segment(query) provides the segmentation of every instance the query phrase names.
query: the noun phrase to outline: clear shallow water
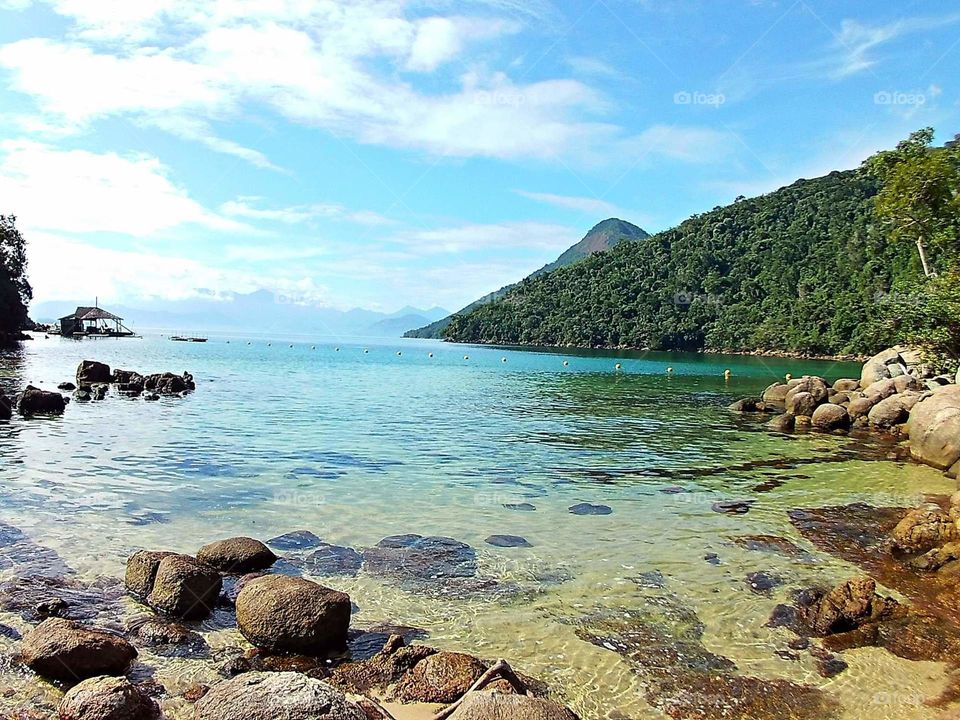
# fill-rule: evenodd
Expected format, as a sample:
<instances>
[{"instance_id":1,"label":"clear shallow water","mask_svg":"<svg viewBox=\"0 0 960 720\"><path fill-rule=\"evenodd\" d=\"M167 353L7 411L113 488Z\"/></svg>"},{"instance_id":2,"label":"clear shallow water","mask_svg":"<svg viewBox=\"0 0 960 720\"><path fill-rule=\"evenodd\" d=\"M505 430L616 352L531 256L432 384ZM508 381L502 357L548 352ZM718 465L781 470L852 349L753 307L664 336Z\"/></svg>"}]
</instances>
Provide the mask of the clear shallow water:
<instances>
[{"instance_id":1,"label":"clear shallow water","mask_svg":"<svg viewBox=\"0 0 960 720\"><path fill-rule=\"evenodd\" d=\"M598 611L641 610L651 597L630 578L659 570L664 585L652 591L696 612L705 626L704 644L734 661L743 673L811 683L826 689L842 703L844 718L931 717L915 700L935 694L943 684L942 667L899 660L875 648L848 653L849 671L823 681L808 662L784 661L775 655L789 636L762 626L788 588L845 578L853 568L816 552L807 562L747 551L730 543L737 535L765 533L785 536L808 548L786 520L790 508L850 502L908 503L925 492L950 491L953 485L929 468L876 460L848 438L815 435L777 436L723 408L736 397L755 393L785 373L856 376L857 366L759 358L686 355L534 352L401 340L389 344L327 343L306 339L213 337L207 344L174 343L158 335L140 340L72 341L42 338L0 358L0 377L8 394L28 382L48 389L73 378L78 361L88 358L143 372L191 370L198 382L195 395L153 403L118 397L85 405L71 404L63 418L0 423L0 517L59 553L82 577L121 576L126 555L141 546L192 552L209 540L243 533L264 539L303 527L340 546L368 547L387 535L411 532L455 537L478 549L482 573L533 590L513 599L424 597L365 574L325 581L350 593L360 608L355 625L388 620L425 628L432 643L485 656L505 656L526 672L544 677L586 718L663 718L644 698L645 678L620 655L582 640L575 634L582 617ZM153 658L159 680L174 690L211 676L208 663ZM779 573L788 583L767 598L748 592L743 576L756 569ZM53 691L0 671L19 694L0 701L4 710ZM730 497L757 500L748 515L732 517L710 511L712 502ZM491 533L525 537L534 547L503 549L484 544ZM239 636L214 620L206 624L214 644L239 645ZM613 514L576 517L567 508L581 502L606 504ZM0 622L26 629L18 616L0 616ZM173 701L167 709L175 718L190 712ZM534 512L508 510L511 503L532 503ZM712 551L722 558L715 567L702 559Z\"/></svg>"}]
</instances>

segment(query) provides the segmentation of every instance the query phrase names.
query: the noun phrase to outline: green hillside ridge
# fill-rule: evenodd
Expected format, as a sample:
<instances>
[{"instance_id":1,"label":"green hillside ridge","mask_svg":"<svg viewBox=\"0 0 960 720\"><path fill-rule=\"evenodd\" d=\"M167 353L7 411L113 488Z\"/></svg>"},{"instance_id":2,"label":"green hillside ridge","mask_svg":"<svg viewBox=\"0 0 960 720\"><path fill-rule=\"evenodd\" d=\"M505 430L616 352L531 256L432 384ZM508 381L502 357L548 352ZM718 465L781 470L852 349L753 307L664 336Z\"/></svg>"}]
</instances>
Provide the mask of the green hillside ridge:
<instances>
[{"instance_id":1,"label":"green hillside ridge","mask_svg":"<svg viewBox=\"0 0 960 720\"><path fill-rule=\"evenodd\" d=\"M454 342L673 350L750 352L760 350L825 355L866 353L891 338L894 330L880 319L885 296L899 284L919 281L923 274L910 243L891 243L875 219L874 206L879 183L861 169L796 182L772 193L693 216L675 228L659 233L643 243L625 243L573 265L521 282L501 298L453 319L443 337Z\"/></svg>"},{"instance_id":2,"label":"green hillside ridge","mask_svg":"<svg viewBox=\"0 0 960 720\"><path fill-rule=\"evenodd\" d=\"M553 262L530 274L526 279L534 278L552 271L579 261L595 253L608 250L625 240L636 240L650 237L646 231L631 223L615 218L610 218L597 224L577 243L569 248ZM440 339L454 316L469 313L504 296L520 283L513 283L488 294L469 304L458 312L415 330L408 331L403 337Z\"/></svg>"}]
</instances>

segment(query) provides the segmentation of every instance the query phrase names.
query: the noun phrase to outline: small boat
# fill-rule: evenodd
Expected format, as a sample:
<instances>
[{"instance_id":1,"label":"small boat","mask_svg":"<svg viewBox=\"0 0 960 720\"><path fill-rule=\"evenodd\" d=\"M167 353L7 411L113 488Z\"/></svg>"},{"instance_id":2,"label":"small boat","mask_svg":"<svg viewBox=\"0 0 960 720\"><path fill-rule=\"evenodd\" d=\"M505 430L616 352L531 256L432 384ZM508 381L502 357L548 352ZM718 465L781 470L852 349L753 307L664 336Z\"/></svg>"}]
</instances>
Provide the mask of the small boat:
<instances>
[{"instance_id":1,"label":"small boat","mask_svg":"<svg viewBox=\"0 0 960 720\"><path fill-rule=\"evenodd\" d=\"M170 336L172 341L180 342L184 342L203 343L207 342L207 337L196 337L182 336L176 335L178 336Z\"/></svg>"}]
</instances>

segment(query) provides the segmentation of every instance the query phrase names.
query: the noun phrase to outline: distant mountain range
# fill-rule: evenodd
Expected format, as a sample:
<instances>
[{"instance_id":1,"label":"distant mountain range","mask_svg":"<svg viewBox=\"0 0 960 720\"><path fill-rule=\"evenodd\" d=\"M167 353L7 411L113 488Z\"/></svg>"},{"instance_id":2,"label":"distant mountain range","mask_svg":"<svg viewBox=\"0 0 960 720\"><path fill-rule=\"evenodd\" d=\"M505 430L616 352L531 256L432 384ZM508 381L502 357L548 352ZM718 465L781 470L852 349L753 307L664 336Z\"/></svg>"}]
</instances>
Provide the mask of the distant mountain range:
<instances>
[{"instance_id":1,"label":"distant mountain range","mask_svg":"<svg viewBox=\"0 0 960 720\"><path fill-rule=\"evenodd\" d=\"M384 313L362 309L343 310L306 304L296 304L265 289L248 294L232 293L217 296L211 291L202 291L208 296L177 301L146 301L136 306L104 303L106 309L124 318L125 324L133 330L149 328L182 332L237 331L264 332L281 332L322 336L399 337L407 330L435 321L448 315L450 311L437 307L425 310L407 306L394 313ZM78 305L90 305L89 299L35 303L31 308L31 316L38 322L51 323L75 310Z\"/></svg>"},{"instance_id":2,"label":"distant mountain range","mask_svg":"<svg viewBox=\"0 0 960 720\"><path fill-rule=\"evenodd\" d=\"M651 236L637 225L615 218L611 218L601 222L595 226L577 243L569 248L554 261L527 276L526 281L538 277L558 268L573 264L595 253L608 250L625 240L641 240ZM449 315L431 323L405 333L403 337L439 339L455 315L465 315L476 309L501 298L521 283L513 283L488 294L466 306L457 313Z\"/></svg>"}]
</instances>

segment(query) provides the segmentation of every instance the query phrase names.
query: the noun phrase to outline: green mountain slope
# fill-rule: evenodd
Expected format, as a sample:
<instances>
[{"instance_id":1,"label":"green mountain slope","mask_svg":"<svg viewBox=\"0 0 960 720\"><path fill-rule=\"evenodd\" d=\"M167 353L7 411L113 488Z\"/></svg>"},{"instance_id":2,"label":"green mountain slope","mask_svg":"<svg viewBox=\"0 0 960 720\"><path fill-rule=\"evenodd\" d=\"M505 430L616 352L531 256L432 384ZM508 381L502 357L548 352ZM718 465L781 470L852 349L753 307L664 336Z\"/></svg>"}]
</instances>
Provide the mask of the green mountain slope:
<instances>
[{"instance_id":1,"label":"green mountain slope","mask_svg":"<svg viewBox=\"0 0 960 720\"><path fill-rule=\"evenodd\" d=\"M648 238L649 234L637 226L616 218L610 218L596 225L577 243L569 248L555 261L544 266L527 277L527 281L556 269L575 263L595 253L611 249L623 240L634 240ZM514 283L492 292L473 302L458 312L418 329L405 333L403 337L428 338L437 339L442 337L453 317L471 312L504 296L519 284Z\"/></svg>"},{"instance_id":2,"label":"green mountain slope","mask_svg":"<svg viewBox=\"0 0 960 720\"><path fill-rule=\"evenodd\" d=\"M684 350L773 350L819 354L866 353L893 333L878 321L880 300L897 282L919 277L920 271L910 243L888 243L872 217L877 184L860 171L849 171L798 182L772 193L698 215L641 243L623 243L610 251L523 282L497 300L451 320L444 338L459 342Z\"/></svg>"}]
</instances>

